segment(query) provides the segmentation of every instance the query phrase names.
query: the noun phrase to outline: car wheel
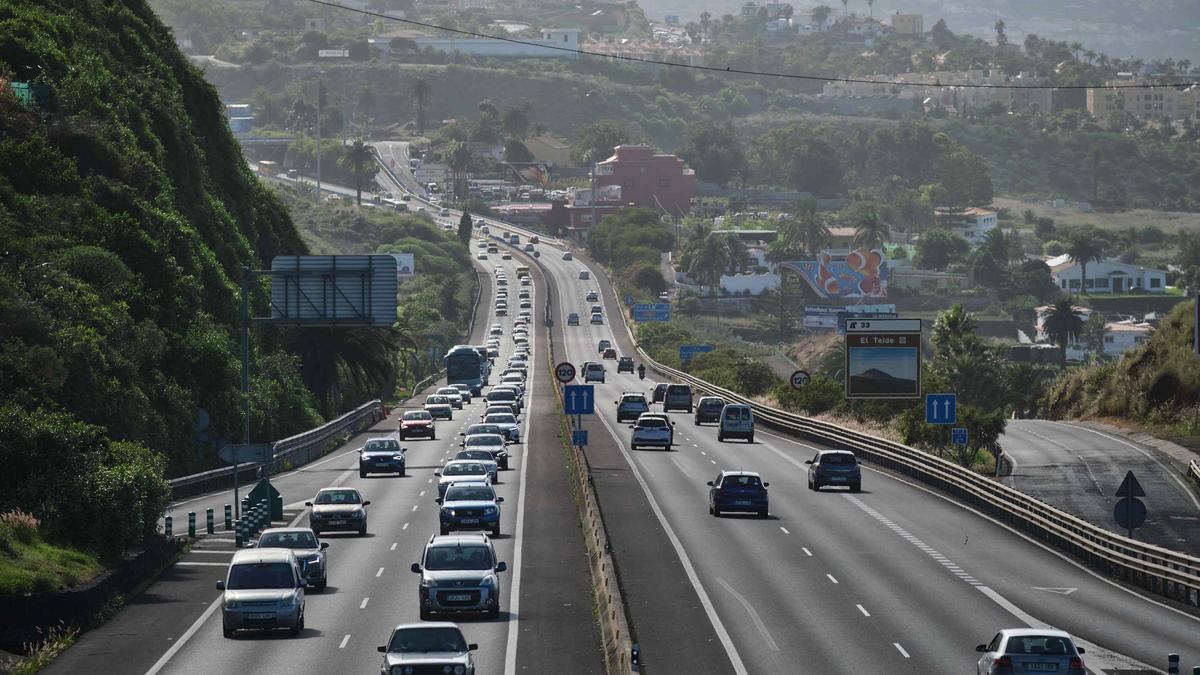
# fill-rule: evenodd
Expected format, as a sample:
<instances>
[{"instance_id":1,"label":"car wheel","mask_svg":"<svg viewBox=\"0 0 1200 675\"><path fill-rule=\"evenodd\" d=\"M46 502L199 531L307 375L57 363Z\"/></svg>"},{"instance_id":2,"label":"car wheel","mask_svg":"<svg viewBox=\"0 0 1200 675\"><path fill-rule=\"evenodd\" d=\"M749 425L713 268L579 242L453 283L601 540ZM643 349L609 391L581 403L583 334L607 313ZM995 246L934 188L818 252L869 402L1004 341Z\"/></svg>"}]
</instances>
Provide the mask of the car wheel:
<instances>
[{"instance_id":1,"label":"car wheel","mask_svg":"<svg viewBox=\"0 0 1200 675\"><path fill-rule=\"evenodd\" d=\"M720 517L721 515L721 510L717 507L713 506L711 510L712 514L716 517Z\"/></svg>"},{"instance_id":2,"label":"car wheel","mask_svg":"<svg viewBox=\"0 0 1200 675\"><path fill-rule=\"evenodd\" d=\"M361 478L365 478L367 474L367 472L363 470L360 469L359 473L360 477Z\"/></svg>"},{"instance_id":3,"label":"car wheel","mask_svg":"<svg viewBox=\"0 0 1200 675\"><path fill-rule=\"evenodd\" d=\"M747 438L747 442L752 444L753 442L754 444L754 436L752 432Z\"/></svg>"},{"instance_id":4,"label":"car wheel","mask_svg":"<svg viewBox=\"0 0 1200 675\"><path fill-rule=\"evenodd\" d=\"M725 439L723 434L719 432L717 438L719 442L724 442Z\"/></svg>"},{"instance_id":5,"label":"car wheel","mask_svg":"<svg viewBox=\"0 0 1200 675\"><path fill-rule=\"evenodd\" d=\"M223 622L223 637L227 639L234 639L235 631Z\"/></svg>"},{"instance_id":6,"label":"car wheel","mask_svg":"<svg viewBox=\"0 0 1200 675\"><path fill-rule=\"evenodd\" d=\"M851 492L857 493L861 492L861 485L860 483L856 483L851 485Z\"/></svg>"},{"instance_id":7,"label":"car wheel","mask_svg":"<svg viewBox=\"0 0 1200 675\"><path fill-rule=\"evenodd\" d=\"M495 605L486 611L485 614L486 618L491 619L495 619L499 617L499 613L500 597L498 592L496 596L496 601Z\"/></svg>"},{"instance_id":8,"label":"car wheel","mask_svg":"<svg viewBox=\"0 0 1200 675\"><path fill-rule=\"evenodd\" d=\"M436 432L431 432L429 437L431 441L432 440L436 440Z\"/></svg>"},{"instance_id":9,"label":"car wheel","mask_svg":"<svg viewBox=\"0 0 1200 675\"><path fill-rule=\"evenodd\" d=\"M401 468L398 475L402 478L406 476L406 471L403 467L402 470Z\"/></svg>"},{"instance_id":10,"label":"car wheel","mask_svg":"<svg viewBox=\"0 0 1200 675\"><path fill-rule=\"evenodd\" d=\"M327 587L327 577L320 579L320 582L314 585L315 590L319 592L323 592Z\"/></svg>"},{"instance_id":11,"label":"car wheel","mask_svg":"<svg viewBox=\"0 0 1200 675\"><path fill-rule=\"evenodd\" d=\"M767 518L768 516L768 509L763 509L758 511L758 516L761 518Z\"/></svg>"},{"instance_id":12,"label":"car wheel","mask_svg":"<svg viewBox=\"0 0 1200 675\"><path fill-rule=\"evenodd\" d=\"M693 407L689 405L688 409L687 410L688 414L692 414L694 411Z\"/></svg>"},{"instance_id":13,"label":"car wheel","mask_svg":"<svg viewBox=\"0 0 1200 675\"><path fill-rule=\"evenodd\" d=\"M498 538L500 535L500 524L498 523L491 531L491 536L494 538Z\"/></svg>"},{"instance_id":14,"label":"car wheel","mask_svg":"<svg viewBox=\"0 0 1200 675\"><path fill-rule=\"evenodd\" d=\"M402 432L398 432L398 436L399 440L407 440L406 435Z\"/></svg>"},{"instance_id":15,"label":"car wheel","mask_svg":"<svg viewBox=\"0 0 1200 675\"><path fill-rule=\"evenodd\" d=\"M634 443L631 443L630 447L632 451L633 450L638 450L638 445Z\"/></svg>"},{"instance_id":16,"label":"car wheel","mask_svg":"<svg viewBox=\"0 0 1200 675\"><path fill-rule=\"evenodd\" d=\"M365 525L360 528L359 527L358 534L360 536L365 536L367 533L367 529Z\"/></svg>"},{"instance_id":17,"label":"car wheel","mask_svg":"<svg viewBox=\"0 0 1200 675\"><path fill-rule=\"evenodd\" d=\"M289 628L289 634L293 636L298 636L304 627L303 618L302 613L297 619L294 625Z\"/></svg>"},{"instance_id":18,"label":"car wheel","mask_svg":"<svg viewBox=\"0 0 1200 675\"><path fill-rule=\"evenodd\" d=\"M702 425L701 424L701 422L699 418L697 417L698 418L694 418L694 424L698 426Z\"/></svg>"},{"instance_id":19,"label":"car wheel","mask_svg":"<svg viewBox=\"0 0 1200 675\"><path fill-rule=\"evenodd\" d=\"M820 491L821 487L820 483L814 480L811 485L811 489L815 491Z\"/></svg>"}]
</instances>

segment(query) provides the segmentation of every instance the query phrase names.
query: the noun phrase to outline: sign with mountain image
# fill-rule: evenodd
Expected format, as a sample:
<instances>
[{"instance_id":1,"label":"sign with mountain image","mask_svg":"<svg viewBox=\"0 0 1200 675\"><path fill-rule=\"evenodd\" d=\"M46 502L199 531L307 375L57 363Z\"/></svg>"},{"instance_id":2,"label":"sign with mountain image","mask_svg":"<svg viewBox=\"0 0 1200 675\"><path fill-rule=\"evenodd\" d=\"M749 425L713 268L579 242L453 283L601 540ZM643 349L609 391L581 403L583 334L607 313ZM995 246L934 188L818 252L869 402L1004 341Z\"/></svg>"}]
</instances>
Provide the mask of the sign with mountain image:
<instances>
[{"instance_id":1,"label":"sign with mountain image","mask_svg":"<svg viewBox=\"0 0 1200 675\"><path fill-rule=\"evenodd\" d=\"M845 343L845 398L851 399L920 398L921 346L920 320L892 319L847 320Z\"/></svg>"}]
</instances>

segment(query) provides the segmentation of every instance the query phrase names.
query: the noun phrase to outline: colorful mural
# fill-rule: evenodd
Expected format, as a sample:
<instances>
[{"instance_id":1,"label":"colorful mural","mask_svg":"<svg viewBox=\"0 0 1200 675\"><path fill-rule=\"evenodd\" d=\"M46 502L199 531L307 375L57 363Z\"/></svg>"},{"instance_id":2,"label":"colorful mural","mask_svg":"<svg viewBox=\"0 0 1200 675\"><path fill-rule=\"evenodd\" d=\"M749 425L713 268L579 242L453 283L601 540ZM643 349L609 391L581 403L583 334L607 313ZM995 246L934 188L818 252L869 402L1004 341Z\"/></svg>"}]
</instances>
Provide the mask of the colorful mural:
<instances>
[{"instance_id":1,"label":"colorful mural","mask_svg":"<svg viewBox=\"0 0 1200 675\"><path fill-rule=\"evenodd\" d=\"M887 297L887 262L881 250L861 248L842 255L833 256L828 253L821 253L817 260L784 262L780 264L798 274L823 298L834 298Z\"/></svg>"}]
</instances>

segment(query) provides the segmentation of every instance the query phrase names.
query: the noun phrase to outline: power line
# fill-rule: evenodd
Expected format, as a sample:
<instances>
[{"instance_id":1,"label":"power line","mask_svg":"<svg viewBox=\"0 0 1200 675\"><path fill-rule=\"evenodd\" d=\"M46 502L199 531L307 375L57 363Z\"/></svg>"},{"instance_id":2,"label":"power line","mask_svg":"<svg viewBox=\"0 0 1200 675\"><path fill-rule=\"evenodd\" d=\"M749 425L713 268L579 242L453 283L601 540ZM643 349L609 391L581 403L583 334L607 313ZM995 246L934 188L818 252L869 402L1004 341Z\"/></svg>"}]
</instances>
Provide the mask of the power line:
<instances>
[{"instance_id":1,"label":"power line","mask_svg":"<svg viewBox=\"0 0 1200 675\"><path fill-rule=\"evenodd\" d=\"M729 66L724 67L681 63L619 55L540 43L508 37L487 35L463 29L441 26L411 19L397 17L365 9L349 7L325 0L306 0L314 4L426 28L477 38L499 41L586 56L592 56L636 63L688 69L710 72L822 82L854 84L869 84L906 87L950 86L966 89L1055 89L1059 90L1177 88L1200 84L1196 81L1167 83L1094 85L1034 85L1012 84L949 84L912 82L866 78L847 78L742 69Z\"/></svg>"}]
</instances>

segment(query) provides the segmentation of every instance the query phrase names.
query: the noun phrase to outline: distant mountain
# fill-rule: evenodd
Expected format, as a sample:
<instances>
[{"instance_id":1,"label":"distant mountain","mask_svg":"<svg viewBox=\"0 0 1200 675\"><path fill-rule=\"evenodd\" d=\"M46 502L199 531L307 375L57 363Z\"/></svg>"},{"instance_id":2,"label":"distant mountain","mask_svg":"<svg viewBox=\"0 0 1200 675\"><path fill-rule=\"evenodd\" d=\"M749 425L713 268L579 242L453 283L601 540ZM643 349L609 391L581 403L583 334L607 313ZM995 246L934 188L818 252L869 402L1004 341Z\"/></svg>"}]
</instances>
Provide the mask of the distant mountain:
<instances>
[{"instance_id":1,"label":"distant mountain","mask_svg":"<svg viewBox=\"0 0 1200 675\"><path fill-rule=\"evenodd\" d=\"M890 380L895 380L899 379L881 370L872 368L853 377L861 379Z\"/></svg>"},{"instance_id":2,"label":"distant mountain","mask_svg":"<svg viewBox=\"0 0 1200 675\"><path fill-rule=\"evenodd\" d=\"M859 394L886 394L896 395L916 392L917 388L916 380L909 378L900 378L878 369L872 368L861 373L850 377L850 391Z\"/></svg>"}]
</instances>

